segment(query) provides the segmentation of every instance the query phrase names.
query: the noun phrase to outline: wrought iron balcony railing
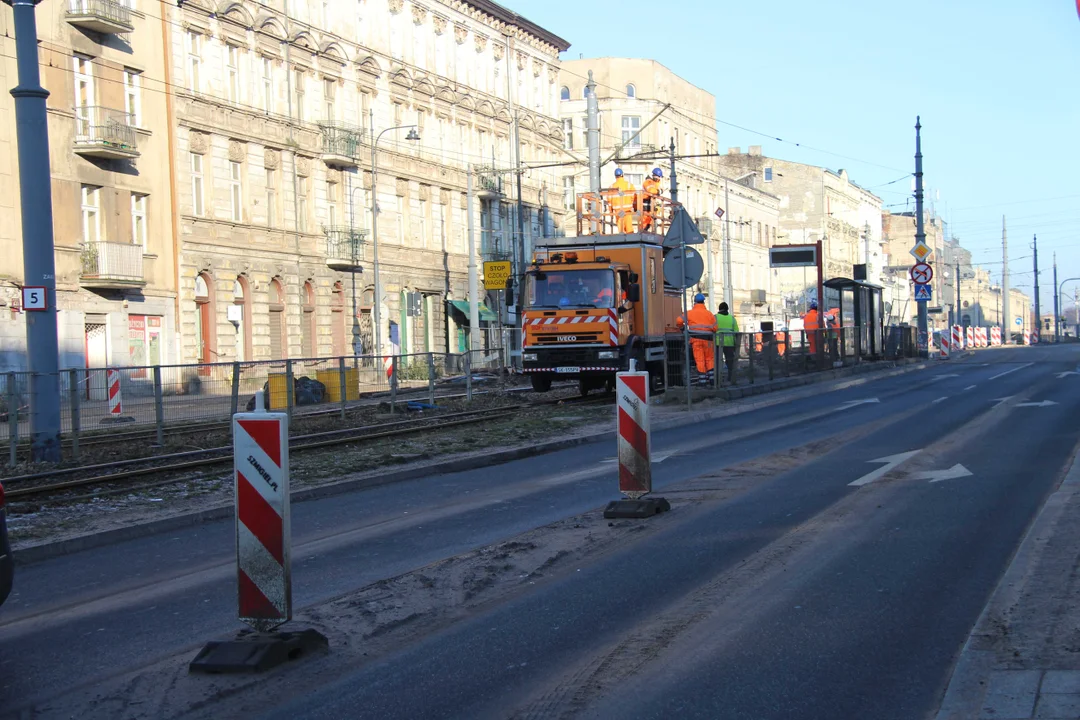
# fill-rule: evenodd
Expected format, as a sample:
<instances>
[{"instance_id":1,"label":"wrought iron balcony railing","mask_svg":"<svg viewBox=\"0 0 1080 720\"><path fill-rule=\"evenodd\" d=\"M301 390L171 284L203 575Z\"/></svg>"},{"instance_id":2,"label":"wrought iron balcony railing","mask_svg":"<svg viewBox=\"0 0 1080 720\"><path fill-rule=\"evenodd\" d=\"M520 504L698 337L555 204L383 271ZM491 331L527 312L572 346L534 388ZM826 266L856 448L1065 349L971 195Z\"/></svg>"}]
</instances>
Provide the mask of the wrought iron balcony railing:
<instances>
[{"instance_id":1,"label":"wrought iron balcony railing","mask_svg":"<svg viewBox=\"0 0 1080 720\"><path fill-rule=\"evenodd\" d=\"M361 144L364 138L364 132L362 128L328 123L320 125L323 141L323 160L329 164L345 167L356 167L359 163Z\"/></svg>"},{"instance_id":2,"label":"wrought iron balcony railing","mask_svg":"<svg viewBox=\"0 0 1080 720\"><path fill-rule=\"evenodd\" d=\"M326 254L328 267L339 270L354 271L361 268L365 258L367 230L346 226L331 226L323 228L326 238Z\"/></svg>"},{"instance_id":3,"label":"wrought iron balcony railing","mask_svg":"<svg viewBox=\"0 0 1080 720\"><path fill-rule=\"evenodd\" d=\"M140 245L98 241L84 243L81 254L82 266L80 281L84 287L115 288L146 285L143 270L143 249Z\"/></svg>"},{"instance_id":4,"label":"wrought iron balcony railing","mask_svg":"<svg viewBox=\"0 0 1080 720\"><path fill-rule=\"evenodd\" d=\"M108 158L131 158L138 157L137 139L133 116L123 111L99 106L80 106L75 108L75 124L74 151L80 154Z\"/></svg>"},{"instance_id":5,"label":"wrought iron balcony railing","mask_svg":"<svg viewBox=\"0 0 1080 720\"><path fill-rule=\"evenodd\" d=\"M71 24L86 28L101 33L118 33L131 32L134 28L131 9L127 4L113 0L68 0L68 7L66 13L66 18Z\"/></svg>"}]
</instances>

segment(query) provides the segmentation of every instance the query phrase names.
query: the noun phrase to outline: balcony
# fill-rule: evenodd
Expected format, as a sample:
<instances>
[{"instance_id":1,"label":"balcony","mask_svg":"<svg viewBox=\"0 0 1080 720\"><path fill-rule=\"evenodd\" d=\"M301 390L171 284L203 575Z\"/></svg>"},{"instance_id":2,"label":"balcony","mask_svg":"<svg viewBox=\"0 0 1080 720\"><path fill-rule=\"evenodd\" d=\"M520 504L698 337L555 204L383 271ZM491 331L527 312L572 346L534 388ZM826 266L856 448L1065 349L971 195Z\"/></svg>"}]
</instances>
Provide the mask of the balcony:
<instances>
[{"instance_id":1,"label":"balcony","mask_svg":"<svg viewBox=\"0 0 1080 720\"><path fill-rule=\"evenodd\" d=\"M123 111L97 106L75 107L75 119L76 127L73 152L85 156L112 159L130 159L138 157L136 133L132 116Z\"/></svg>"},{"instance_id":2,"label":"balcony","mask_svg":"<svg viewBox=\"0 0 1080 720\"><path fill-rule=\"evenodd\" d=\"M326 262L329 269L348 272L362 271L362 263L365 258L365 244L367 231L346 226L333 226L324 228L326 239Z\"/></svg>"},{"instance_id":3,"label":"balcony","mask_svg":"<svg viewBox=\"0 0 1080 720\"><path fill-rule=\"evenodd\" d=\"M337 124L320 124L323 140L322 160L328 165L345 168L354 168L358 166L361 141L363 137L363 132L362 128L349 127Z\"/></svg>"},{"instance_id":4,"label":"balcony","mask_svg":"<svg viewBox=\"0 0 1080 720\"><path fill-rule=\"evenodd\" d=\"M66 14L67 21L73 25L99 33L127 33L133 31L134 27L131 19L131 9L127 5L115 0L68 0L68 8Z\"/></svg>"},{"instance_id":5,"label":"balcony","mask_svg":"<svg viewBox=\"0 0 1080 720\"><path fill-rule=\"evenodd\" d=\"M83 245L82 254L82 272L80 276L80 285L86 288L111 289L141 288L146 284L143 272L143 250L140 245L108 242L90 242Z\"/></svg>"}]
</instances>

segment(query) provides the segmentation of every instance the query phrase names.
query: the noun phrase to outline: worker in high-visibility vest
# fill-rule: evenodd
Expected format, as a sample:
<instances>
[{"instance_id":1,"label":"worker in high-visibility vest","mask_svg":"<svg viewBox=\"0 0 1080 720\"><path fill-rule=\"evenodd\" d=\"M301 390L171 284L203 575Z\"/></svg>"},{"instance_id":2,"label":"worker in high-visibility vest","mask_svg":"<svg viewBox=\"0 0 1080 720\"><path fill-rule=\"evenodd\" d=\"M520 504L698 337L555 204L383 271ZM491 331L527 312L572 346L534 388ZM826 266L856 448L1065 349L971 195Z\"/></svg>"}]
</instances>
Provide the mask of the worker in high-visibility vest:
<instances>
[{"instance_id":1,"label":"worker in high-visibility vest","mask_svg":"<svg viewBox=\"0 0 1080 720\"><path fill-rule=\"evenodd\" d=\"M724 356L724 361L727 367L728 383L733 381L738 345L737 336L740 331L737 321L729 312L729 305L725 302L721 302L718 308L718 312L715 317L717 329L716 345L720 347Z\"/></svg>"},{"instance_id":2,"label":"worker in high-visibility vest","mask_svg":"<svg viewBox=\"0 0 1080 720\"><path fill-rule=\"evenodd\" d=\"M611 191L618 191L611 194L610 206L615 218L616 225L620 233L628 234L634 231L633 215L636 189L625 177L622 169L615 169L615 181L611 187Z\"/></svg>"},{"instance_id":3,"label":"worker in high-visibility vest","mask_svg":"<svg viewBox=\"0 0 1080 720\"><path fill-rule=\"evenodd\" d=\"M821 326L817 300L811 300L809 304L809 310L802 316L804 330L806 334L810 355L817 355L819 344L819 330Z\"/></svg>"},{"instance_id":4,"label":"worker in high-visibility vest","mask_svg":"<svg viewBox=\"0 0 1080 720\"><path fill-rule=\"evenodd\" d=\"M642 188L644 195L642 201L642 211L641 232L651 231L655 224L655 213L659 208L659 203L655 202L653 198L659 198L661 194L661 181L663 174L661 168L654 168L650 176L644 180Z\"/></svg>"},{"instance_id":5,"label":"worker in high-visibility vest","mask_svg":"<svg viewBox=\"0 0 1080 720\"><path fill-rule=\"evenodd\" d=\"M699 373L709 375L714 371L714 345L713 341L717 328L716 317L705 307L705 296L699 292L694 299L694 305L685 315L680 315L677 320L677 326L681 331L689 318L689 331L697 336L691 338L691 346L696 367ZM703 337L707 333L709 337Z\"/></svg>"}]
</instances>

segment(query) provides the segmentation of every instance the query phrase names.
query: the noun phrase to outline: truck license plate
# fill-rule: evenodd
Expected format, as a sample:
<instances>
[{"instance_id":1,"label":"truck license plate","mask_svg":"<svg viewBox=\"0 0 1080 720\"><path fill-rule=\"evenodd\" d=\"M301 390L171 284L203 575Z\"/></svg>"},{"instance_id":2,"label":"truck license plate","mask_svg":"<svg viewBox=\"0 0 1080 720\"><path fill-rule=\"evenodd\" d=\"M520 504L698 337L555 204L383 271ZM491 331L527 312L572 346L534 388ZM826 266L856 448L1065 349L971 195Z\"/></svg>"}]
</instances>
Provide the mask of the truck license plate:
<instances>
[{"instance_id":1,"label":"truck license plate","mask_svg":"<svg viewBox=\"0 0 1080 720\"><path fill-rule=\"evenodd\" d=\"M561 366L563 367L557 367L556 372L562 374L574 374L580 372L580 367Z\"/></svg>"}]
</instances>

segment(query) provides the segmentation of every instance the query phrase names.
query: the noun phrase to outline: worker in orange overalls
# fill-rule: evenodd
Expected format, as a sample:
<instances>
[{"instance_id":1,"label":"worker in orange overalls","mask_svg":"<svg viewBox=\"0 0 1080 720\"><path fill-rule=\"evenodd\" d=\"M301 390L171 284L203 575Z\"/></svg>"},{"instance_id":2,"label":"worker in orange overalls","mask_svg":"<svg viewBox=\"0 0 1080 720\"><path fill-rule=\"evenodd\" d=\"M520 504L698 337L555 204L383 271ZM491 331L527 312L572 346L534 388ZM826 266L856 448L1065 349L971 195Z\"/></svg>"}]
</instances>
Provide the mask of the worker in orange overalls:
<instances>
[{"instance_id":1,"label":"worker in orange overalls","mask_svg":"<svg viewBox=\"0 0 1080 720\"><path fill-rule=\"evenodd\" d=\"M688 316L690 332L700 336L691 338L691 345L694 357L695 365L699 373L710 377L714 370L715 334L717 330L716 318L705 305L705 296L699 292L694 299L694 305L685 315L680 315L677 320L677 327L681 330L686 323L686 316ZM707 333L709 337L702 337Z\"/></svg>"},{"instance_id":2,"label":"worker in orange overalls","mask_svg":"<svg viewBox=\"0 0 1080 720\"><path fill-rule=\"evenodd\" d=\"M820 335L818 331L821 327L820 318L818 310L818 304L816 300L810 300L809 309L803 316L803 325L809 347L809 351L811 355L817 355Z\"/></svg>"},{"instance_id":3,"label":"worker in orange overalls","mask_svg":"<svg viewBox=\"0 0 1080 720\"><path fill-rule=\"evenodd\" d=\"M650 176L644 180L642 189L644 194L642 205L642 213L641 232L649 231L653 228L655 219L653 206L656 205L656 210L659 210L659 204L654 202L653 198L658 198L661 194L661 181L663 174L661 168L654 168Z\"/></svg>"},{"instance_id":4,"label":"worker in orange overalls","mask_svg":"<svg viewBox=\"0 0 1080 720\"><path fill-rule=\"evenodd\" d=\"M616 225L620 233L628 234L634 231L633 215L636 189L624 176L623 169L619 168L614 171L616 179L610 190L619 192L611 194L610 206L615 217Z\"/></svg>"}]
</instances>

